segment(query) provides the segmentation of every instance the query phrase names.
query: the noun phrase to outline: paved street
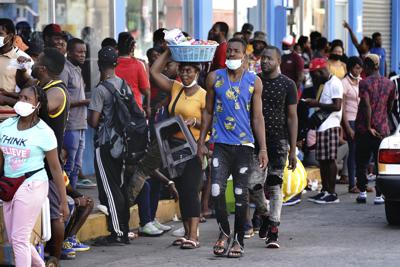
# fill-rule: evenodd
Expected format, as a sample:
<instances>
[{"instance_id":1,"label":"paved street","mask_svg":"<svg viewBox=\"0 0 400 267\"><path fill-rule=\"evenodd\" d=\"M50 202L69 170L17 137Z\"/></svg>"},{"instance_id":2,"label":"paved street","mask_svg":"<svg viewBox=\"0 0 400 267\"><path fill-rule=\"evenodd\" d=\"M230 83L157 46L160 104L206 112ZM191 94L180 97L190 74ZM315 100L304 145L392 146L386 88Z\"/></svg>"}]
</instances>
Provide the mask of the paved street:
<instances>
[{"instance_id":1,"label":"paved street","mask_svg":"<svg viewBox=\"0 0 400 267\"><path fill-rule=\"evenodd\" d=\"M223 258L217 258L212 255L212 246L217 236L217 225L215 219L209 219L207 223L201 224L200 231L201 248L194 250L182 250L170 245L173 240L172 236L168 233L159 238L145 238L141 237L133 241L131 245L120 247L93 247L90 252L78 254L75 261L63 261L61 266L83 266L87 267L96 266L203 266L207 265L218 266L346 266L400 266L400 228L388 226L385 219L384 206L373 206L373 194L369 194L368 205L355 204L355 195L345 194L346 186L337 186L341 203L328 206L321 206L305 200L312 192L303 196L303 202L294 207L284 207L282 217L282 224L280 228L280 235L281 249L275 250L267 250L264 246L264 242L256 237L246 241L245 256L239 260ZM173 223L175 230L181 223Z\"/></svg>"}]
</instances>

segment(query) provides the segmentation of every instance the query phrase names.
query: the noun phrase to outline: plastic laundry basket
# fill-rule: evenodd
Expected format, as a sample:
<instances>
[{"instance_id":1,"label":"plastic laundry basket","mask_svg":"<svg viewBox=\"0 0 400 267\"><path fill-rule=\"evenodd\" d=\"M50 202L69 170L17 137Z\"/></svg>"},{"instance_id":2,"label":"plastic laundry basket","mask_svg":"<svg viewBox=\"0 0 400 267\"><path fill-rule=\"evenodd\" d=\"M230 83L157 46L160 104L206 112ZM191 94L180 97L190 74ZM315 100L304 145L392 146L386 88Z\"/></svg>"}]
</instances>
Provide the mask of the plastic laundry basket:
<instances>
[{"instance_id":1,"label":"plastic laundry basket","mask_svg":"<svg viewBox=\"0 0 400 267\"><path fill-rule=\"evenodd\" d=\"M208 62L212 61L218 44L214 45L167 45L170 49L172 55L172 59L177 62Z\"/></svg>"}]
</instances>

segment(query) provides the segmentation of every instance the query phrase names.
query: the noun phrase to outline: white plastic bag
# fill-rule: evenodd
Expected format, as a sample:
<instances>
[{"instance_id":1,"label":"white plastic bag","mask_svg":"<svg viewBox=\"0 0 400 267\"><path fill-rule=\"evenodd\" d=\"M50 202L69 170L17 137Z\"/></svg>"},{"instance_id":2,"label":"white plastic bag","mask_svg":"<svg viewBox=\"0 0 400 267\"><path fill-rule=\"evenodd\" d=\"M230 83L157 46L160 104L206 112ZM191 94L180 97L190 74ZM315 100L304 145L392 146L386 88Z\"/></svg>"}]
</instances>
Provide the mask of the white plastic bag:
<instances>
[{"instance_id":1,"label":"white plastic bag","mask_svg":"<svg viewBox=\"0 0 400 267\"><path fill-rule=\"evenodd\" d=\"M181 44L187 41L186 37L184 35L181 30L177 29L173 29L169 31L165 30L164 31L164 35L165 33L164 39L168 44L172 45L176 45Z\"/></svg>"}]
</instances>

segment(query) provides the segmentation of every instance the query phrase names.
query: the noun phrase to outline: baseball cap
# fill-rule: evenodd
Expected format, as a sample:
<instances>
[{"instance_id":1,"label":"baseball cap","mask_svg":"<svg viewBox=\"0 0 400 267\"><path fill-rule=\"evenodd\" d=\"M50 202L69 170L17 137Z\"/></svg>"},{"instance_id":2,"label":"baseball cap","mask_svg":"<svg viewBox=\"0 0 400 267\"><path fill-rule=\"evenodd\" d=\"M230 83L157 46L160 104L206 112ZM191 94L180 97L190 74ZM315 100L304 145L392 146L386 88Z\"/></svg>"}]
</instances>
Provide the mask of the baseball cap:
<instances>
[{"instance_id":1,"label":"baseball cap","mask_svg":"<svg viewBox=\"0 0 400 267\"><path fill-rule=\"evenodd\" d=\"M101 48L98 53L98 58L99 62L111 64L113 64L115 67L118 59L118 54L116 50L112 47L110 46L106 46L102 48Z\"/></svg>"},{"instance_id":2,"label":"baseball cap","mask_svg":"<svg viewBox=\"0 0 400 267\"><path fill-rule=\"evenodd\" d=\"M309 71L312 72L320 69L328 67L327 66L327 60L323 58L315 58L311 60L309 67Z\"/></svg>"},{"instance_id":3,"label":"baseball cap","mask_svg":"<svg viewBox=\"0 0 400 267\"><path fill-rule=\"evenodd\" d=\"M267 45L266 34L264 32L260 31L256 31L254 34L254 38L250 41L251 44L256 41L258 41L263 42L267 47L268 43Z\"/></svg>"},{"instance_id":4,"label":"baseball cap","mask_svg":"<svg viewBox=\"0 0 400 267\"><path fill-rule=\"evenodd\" d=\"M64 34L62 30L60 25L58 24L47 24L43 30L43 38L47 37L45 36L50 37L56 35L63 37L64 37Z\"/></svg>"},{"instance_id":5,"label":"baseball cap","mask_svg":"<svg viewBox=\"0 0 400 267\"><path fill-rule=\"evenodd\" d=\"M371 53L367 55L366 58L366 59L368 58L372 60L372 61L375 65L375 67L379 67L380 63L380 59L378 55L377 54L373 54Z\"/></svg>"},{"instance_id":6,"label":"baseball cap","mask_svg":"<svg viewBox=\"0 0 400 267\"><path fill-rule=\"evenodd\" d=\"M253 31L254 30L254 26L253 25L249 23L244 23L246 24L243 24L241 32L244 33L250 33L250 35Z\"/></svg>"},{"instance_id":7,"label":"baseball cap","mask_svg":"<svg viewBox=\"0 0 400 267\"><path fill-rule=\"evenodd\" d=\"M292 35L288 35L283 38L282 43L286 45L291 46L295 44L295 39Z\"/></svg>"}]
</instances>

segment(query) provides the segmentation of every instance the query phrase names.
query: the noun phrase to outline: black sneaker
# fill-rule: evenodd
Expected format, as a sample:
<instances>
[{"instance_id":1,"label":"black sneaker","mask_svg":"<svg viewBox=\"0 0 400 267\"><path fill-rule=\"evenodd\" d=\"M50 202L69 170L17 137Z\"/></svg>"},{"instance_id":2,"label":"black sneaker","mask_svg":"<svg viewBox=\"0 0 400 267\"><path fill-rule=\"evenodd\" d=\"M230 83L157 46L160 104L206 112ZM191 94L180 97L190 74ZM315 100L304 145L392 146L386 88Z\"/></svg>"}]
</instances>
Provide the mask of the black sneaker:
<instances>
[{"instance_id":1,"label":"black sneaker","mask_svg":"<svg viewBox=\"0 0 400 267\"><path fill-rule=\"evenodd\" d=\"M301 193L297 195L296 195L282 204L284 206L293 206L301 202Z\"/></svg>"},{"instance_id":2,"label":"black sneaker","mask_svg":"<svg viewBox=\"0 0 400 267\"><path fill-rule=\"evenodd\" d=\"M268 228L269 226L269 222L268 217L264 217L264 215L261 219L261 225L259 231L259 237L262 239L266 239L267 235Z\"/></svg>"},{"instance_id":3,"label":"black sneaker","mask_svg":"<svg viewBox=\"0 0 400 267\"><path fill-rule=\"evenodd\" d=\"M112 235L105 237L101 237L97 239L94 241L93 246L122 246L128 244L130 244L130 242L129 238L125 237L113 236Z\"/></svg>"},{"instance_id":4,"label":"black sneaker","mask_svg":"<svg viewBox=\"0 0 400 267\"><path fill-rule=\"evenodd\" d=\"M320 199L315 201L315 203L320 204L327 204L338 203L341 201L338 198L336 193L332 194L329 194L324 197Z\"/></svg>"},{"instance_id":5,"label":"black sneaker","mask_svg":"<svg viewBox=\"0 0 400 267\"><path fill-rule=\"evenodd\" d=\"M361 204L365 204L367 201L367 192L360 192L356 199L356 202Z\"/></svg>"},{"instance_id":6,"label":"black sneaker","mask_svg":"<svg viewBox=\"0 0 400 267\"><path fill-rule=\"evenodd\" d=\"M328 192L324 191L321 191L320 193L312 197L310 197L309 196L308 201L315 202L316 202L316 201L321 199L327 195L328 195Z\"/></svg>"},{"instance_id":7,"label":"black sneaker","mask_svg":"<svg viewBox=\"0 0 400 267\"><path fill-rule=\"evenodd\" d=\"M280 246L278 240L278 228L276 227L271 227L269 231L268 232L267 237L265 243L267 248L280 248Z\"/></svg>"}]
</instances>

